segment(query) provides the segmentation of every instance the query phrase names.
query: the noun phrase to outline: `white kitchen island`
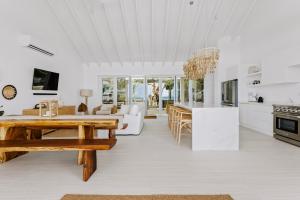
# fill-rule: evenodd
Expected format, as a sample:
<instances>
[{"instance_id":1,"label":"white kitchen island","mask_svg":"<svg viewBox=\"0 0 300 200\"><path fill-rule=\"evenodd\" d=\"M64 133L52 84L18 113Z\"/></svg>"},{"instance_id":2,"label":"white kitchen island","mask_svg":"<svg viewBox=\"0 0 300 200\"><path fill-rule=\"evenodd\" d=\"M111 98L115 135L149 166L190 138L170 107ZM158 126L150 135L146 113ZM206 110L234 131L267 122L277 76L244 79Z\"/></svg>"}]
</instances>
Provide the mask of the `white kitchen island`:
<instances>
[{"instance_id":1,"label":"white kitchen island","mask_svg":"<svg viewBox=\"0 0 300 200\"><path fill-rule=\"evenodd\" d=\"M193 151L210 150L224 150L235 151L239 150L239 111L238 107L232 107L217 105L205 105L202 103L175 103L175 106L181 107L192 111L192 147Z\"/></svg>"}]
</instances>

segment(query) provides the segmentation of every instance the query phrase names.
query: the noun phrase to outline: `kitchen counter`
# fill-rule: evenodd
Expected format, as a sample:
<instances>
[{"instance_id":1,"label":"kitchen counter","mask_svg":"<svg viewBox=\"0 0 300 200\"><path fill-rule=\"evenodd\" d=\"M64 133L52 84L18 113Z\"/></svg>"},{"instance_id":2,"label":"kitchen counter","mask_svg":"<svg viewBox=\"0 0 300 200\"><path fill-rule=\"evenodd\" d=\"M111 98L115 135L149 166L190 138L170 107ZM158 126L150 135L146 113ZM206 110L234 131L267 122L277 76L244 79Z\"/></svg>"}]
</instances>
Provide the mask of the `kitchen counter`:
<instances>
[{"instance_id":1,"label":"kitchen counter","mask_svg":"<svg viewBox=\"0 0 300 200\"><path fill-rule=\"evenodd\" d=\"M239 104L247 104L251 105L266 106L274 106L272 105L281 106L300 106L300 104L298 103L292 103L276 102L265 102L261 103L255 102L239 102Z\"/></svg>"},{"instance_id":2,"label":"kitchen counter","mask_svg":"<svg viewBox=\"0 0 300 200\"><path fill-rule=\"evenodd\" d=\"M187 109L192 110L190 109L197 108L229 108L227 107L233 108L230 106L220 105L210 104L206 104L199 102L195 103L191 103L186 102L182 103L175 103L175 106L181 107Z\"/></svg>"},{"instance_id":3,"label":"kitchen counter","mask_svg":"<svg viewBox=\"0 0 300 200\"><path fill-rule=\"evenodd\" d=\"M184 108L192 111L192 147L193 151L210 150L239 150L239 108L235 107L219 105L206 105L202 103L175 103L176 106Z\"/></svg>"}]
</instances>

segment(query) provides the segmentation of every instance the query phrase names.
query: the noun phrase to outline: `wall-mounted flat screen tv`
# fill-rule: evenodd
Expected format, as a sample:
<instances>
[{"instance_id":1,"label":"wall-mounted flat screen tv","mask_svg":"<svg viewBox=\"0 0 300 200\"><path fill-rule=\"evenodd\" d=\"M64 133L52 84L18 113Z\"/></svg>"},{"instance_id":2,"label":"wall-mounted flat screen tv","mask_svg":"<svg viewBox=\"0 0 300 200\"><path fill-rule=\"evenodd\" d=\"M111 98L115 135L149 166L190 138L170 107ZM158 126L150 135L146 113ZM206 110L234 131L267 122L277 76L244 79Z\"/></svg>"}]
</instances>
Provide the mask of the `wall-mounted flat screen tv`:
<instances>
[{"instance_id":1,"label":"wall-mounted flat screen tv","mask_svg":"<svg viewBox=\"0 0 300 200\"><path fill-rule=\"evenodd\" d=\"M32 90L49 90L56 91L58 90L59 74L59 73L52 72L40 69L34 68L33 82L32 86Z\"/></svg>"}]
</instances>

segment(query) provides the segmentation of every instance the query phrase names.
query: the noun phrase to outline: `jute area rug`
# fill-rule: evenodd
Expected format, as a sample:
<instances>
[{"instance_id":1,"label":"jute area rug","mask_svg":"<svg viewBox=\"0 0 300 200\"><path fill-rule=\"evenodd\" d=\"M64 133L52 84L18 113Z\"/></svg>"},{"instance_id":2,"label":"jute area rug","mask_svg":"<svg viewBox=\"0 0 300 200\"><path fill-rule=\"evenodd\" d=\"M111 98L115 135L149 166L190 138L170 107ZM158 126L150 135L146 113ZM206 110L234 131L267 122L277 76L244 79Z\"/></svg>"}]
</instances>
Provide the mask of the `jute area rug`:
<instances>
[{"instance_id":1,"label":"jute area rug","mask_svg":"<svg viewBox=\"0 0 300 200\"><path fill-rule=\"evenodd\" d=\"M69 194L64 196L61 200L234 200L228 195L71 195Z\"/></svg>"}]
</instances>

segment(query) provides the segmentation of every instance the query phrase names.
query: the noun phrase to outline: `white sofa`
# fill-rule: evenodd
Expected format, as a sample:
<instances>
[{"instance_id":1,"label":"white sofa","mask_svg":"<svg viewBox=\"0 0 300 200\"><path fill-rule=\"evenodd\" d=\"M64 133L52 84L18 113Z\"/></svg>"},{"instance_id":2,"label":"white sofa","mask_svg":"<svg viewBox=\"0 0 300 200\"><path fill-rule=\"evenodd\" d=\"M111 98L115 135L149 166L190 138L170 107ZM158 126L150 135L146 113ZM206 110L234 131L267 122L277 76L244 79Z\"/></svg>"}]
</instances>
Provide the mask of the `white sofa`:
<instances>
[{"instance_id":1,"label":"white sofa","mask_svg":"<svg viewBox=\"0 0 300 200\"><path fill-rule=\"evenodd\" d=\"M121 114L124 115L123 122L123 124L127 124L128 125L126 128L122 129L116 130L116 135L139 135L141 132L143 128L144 122L144 116L145 110L144 105L138 104L134 104L130 105L122 105L120 112L117 114Z\"/></svg>"}]
</instances>

